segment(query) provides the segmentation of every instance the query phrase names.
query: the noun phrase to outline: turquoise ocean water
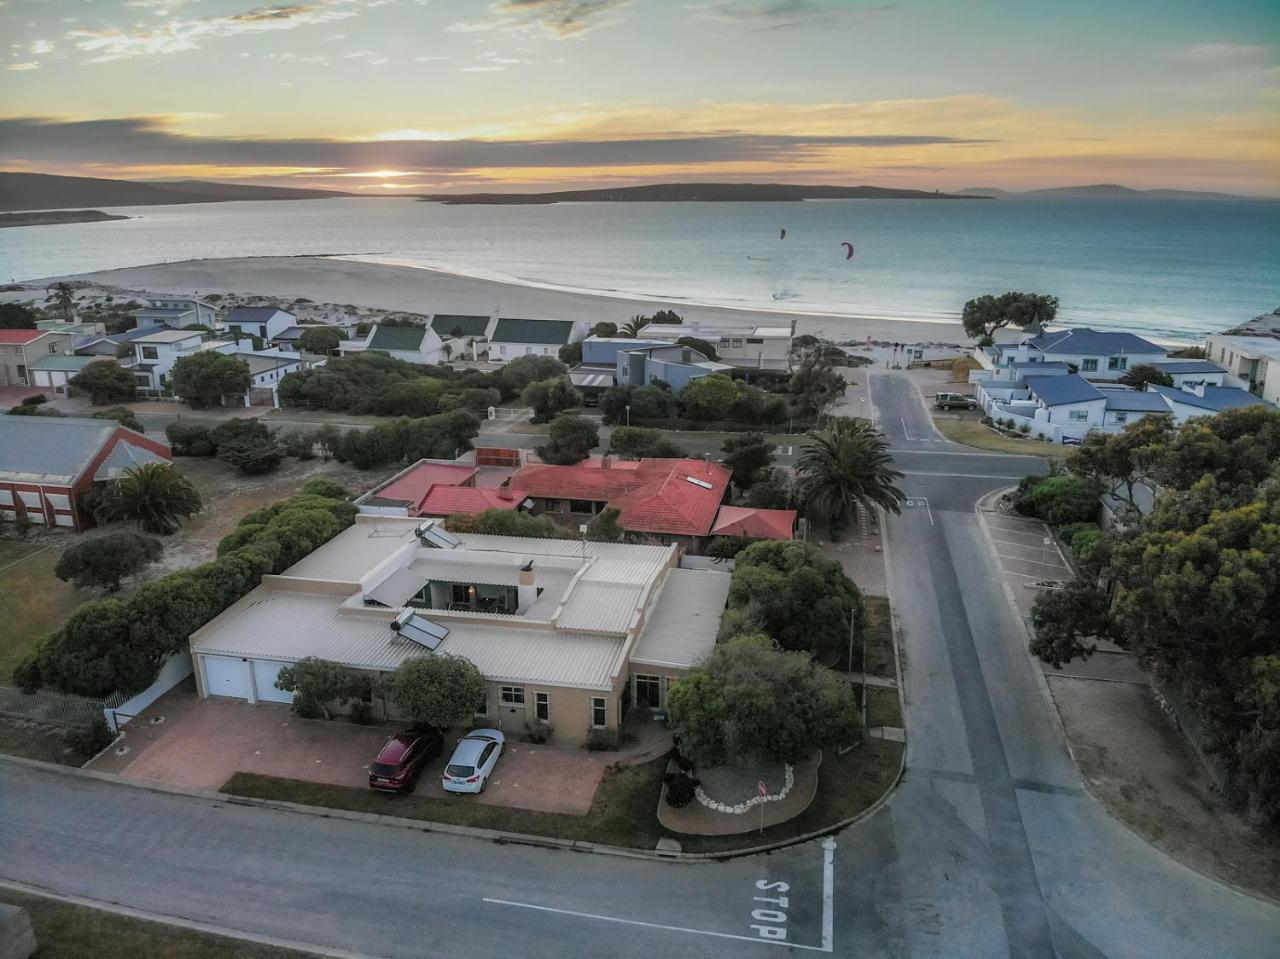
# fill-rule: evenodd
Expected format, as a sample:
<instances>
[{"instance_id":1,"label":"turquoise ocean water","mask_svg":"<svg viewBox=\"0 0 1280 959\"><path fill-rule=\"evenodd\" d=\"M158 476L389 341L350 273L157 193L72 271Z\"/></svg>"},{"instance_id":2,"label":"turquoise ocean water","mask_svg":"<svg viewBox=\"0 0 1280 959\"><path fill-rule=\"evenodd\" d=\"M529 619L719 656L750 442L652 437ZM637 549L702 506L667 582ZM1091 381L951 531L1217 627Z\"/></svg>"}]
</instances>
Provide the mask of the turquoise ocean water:
<instances>
[{"instance_id":1,"label":"turquoise ocean water","mask_svg":"<svg viewBox=\"0 0 1280 959\"><path fill-rule=\"evenodd\" d=\"M977 293L1021 289L1058 294L1064 320L1170 338L1192 338L1280 307L1280 201L864 200L787 203L604 203L539 206L448 206L405 199L342 199L317 201L253 202L112 209L136 220L0 230L0 280L19 280L184 259L331 253L379 254L456 272L510 281L729 306L928 320L955 320L964 301ZM846 260L845 240L856 249Z\"/></svg>"}]
</instances>

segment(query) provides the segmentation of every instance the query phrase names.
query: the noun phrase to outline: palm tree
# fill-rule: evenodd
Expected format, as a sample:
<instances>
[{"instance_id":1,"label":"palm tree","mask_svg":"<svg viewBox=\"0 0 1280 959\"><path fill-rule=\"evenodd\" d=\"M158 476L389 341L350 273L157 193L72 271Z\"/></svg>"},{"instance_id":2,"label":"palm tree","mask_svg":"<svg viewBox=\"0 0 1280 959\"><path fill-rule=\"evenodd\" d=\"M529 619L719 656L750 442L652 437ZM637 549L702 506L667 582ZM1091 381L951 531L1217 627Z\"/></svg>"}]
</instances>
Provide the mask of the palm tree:
<instances>
[{"instance_id":1,"label":"palm tree","mask_svg":"<svg viewBox=\"0 0 1280 959\"><path fill-rule=\"evenodd\" d=\"M646 318L637 315L624 323L617 333L618 337L633 338L638 338L640 331L647 322Z\"/></svg>"},{"instance_id":2,"label":"palm tree","mask_svg":"<svg viewBox=\"0 0 1280 959\"><path fill-rule=\"evenodd\" d=\"M148 463L126 470L123 478L106 484L92 498L92 511L99 522L134 521L145 531L156 534L167 535L175 532L181 519L188 518L202 508L201 497L193 485L179 472L166 463Z\"/></svg>"},{"instance_id":3,"label":"palm tree","mask_svg":"<svg viewBox=\"0 0 1280 959\"><path fill-rule=\"evenodd\" d=\"M835 539L852 523L859 505L869 509L877 505L897 515L905 495L895 484L904 474L891 468L892 461L884 436L866 419L838 418L825 431L811 431L808 435L814 442L802 449L797 467L803 482L802 494L808 507L818 516L826 520Z\"/></svg>"}]
</instances>

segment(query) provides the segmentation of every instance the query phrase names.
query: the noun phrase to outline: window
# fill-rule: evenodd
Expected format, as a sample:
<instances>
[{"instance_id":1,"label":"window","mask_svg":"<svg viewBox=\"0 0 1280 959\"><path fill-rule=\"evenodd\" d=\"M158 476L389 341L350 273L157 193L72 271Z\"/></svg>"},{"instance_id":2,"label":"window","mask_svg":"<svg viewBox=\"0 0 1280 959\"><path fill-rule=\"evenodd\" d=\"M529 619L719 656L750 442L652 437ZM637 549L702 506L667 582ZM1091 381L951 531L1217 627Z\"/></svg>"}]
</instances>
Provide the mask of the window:
<instances>
[{"instance_id":1,"label":"window","mask_svg":"<svg viewBox=\"0 0 1280 959\"><path fill-rule=\"evenodd\" d=\"M635 678L635 705L641 707L655 709L660 707L660 678L656 676L638 675Z\"/></svg>"},{"instance_id":2,"label":"window","mask_svg":"<svg viewBox=\"0 0 1280 959\"><path fill-rule=\"evenodd\" d=\"M741 348L743 345L743 339L739 337L735 337L731 339L730 347L735 348Z\"/></svg>"},{"instance_id":3,"label":"window","mask_svg":"<svg viewBox=\"0 0 1280 959\"><path fill-rule=\"evenodd\" d=\"M60 344L55 342L49 344L49 350L50 354L55 354L59 353L60 349Z\"/></svg>"},{"instance_id":4,"label":"window","mask_svg":"<svg viewBox=\"0 0 1280 959\"><path fill-rule=\"evenodd\" d=\"M746 341L747 344L763 344L765 339L761 338L747 338Z\"/></svg>"},{"instance_id":5,"label":"window","mask_svg":"<svg viewBox=\"0 0 1280 959\"><path fill-rule=\"evenodd\" d=\"M593 506L593 502L588 500L571 500L569 502L569 511L572 513L581 513L590 514L594 512Z\"/></svg>"},{"instance_id":6,"label":"window","mask_svg":"<svg viewBox=\"0 0 1280 959\"><path fill-rule=\"evenodd\" d=\"M506 356L506 346L499 346L498 350L499 355Z\"/></svg>"},{"instance_id":7,"label":"window","mask_svg":"<svg viewBox=\"0 0 1280 959\"><path fill-rule=\"evenodd\" d=\"M549 693L543 692L537 692L535 695L535 717L538 721L549 722Z\"/></svg>"},{"instance_id":8,"label":"window","mask_svg":"<svg viewBox=\"0 0 1280 959\"><path fill-rule=\"evenodd\" d=\"M561 512L561 500L557 498L548 498L544 500L544 510L548 512Z\"/></svg>"},{"instance_id":9,"label":"window","mask_svg":"<svg viewBox=\"0 0 1280 959\"><path fill-rule=\"evenodd\" d=\"M1127 357L1121 356L1113 356L1108 358L1108 370L1123 370L1127 369Z\"/></svg>"},{"instance_id":10,"label":"window","mask_svg":"<svg viewBox=\"0 0 1280 959\"><path fill-rule=\"evenodd\" d=\"M718 346L723 347L728 347L730 344L730 339L727 337L721 337L718 341Z\"/></svg>"},{"instance_id":11,"label":"window","mask_svg":"<svg viewBox=\"0 0 1280 959\"><path fill-rule=\"evenodd\" d=\"M150 346L141 346L141 357L144 359L158 359L158 348Z\"/></svg>"},{"instance_id":12,"label":"window","mask_svg":"<svg viewBox=\"0 0 1280 959\"><path fill-rule=\"evenodd\" d=\"M1082 372L1095 372L1098 368L1098 362L1096 358L1087 358L1082 361L1081 368Z\"/></svg>"},{"instance_id":13,"label":"window","mask_svg":"<svg viewBox=\"0 0 1280 959\"><path fill-rule=\"evenodd\" d=\"M525 702L525 692L524 687L516 686L502 686L500 692L500 700L503 705L523 705Z\"/></svg>"},{"instance_id":14,"label":"window","mask_svg":"<svg viewBox=\"0 0 1280 959\"><path fill-rule=\"evenodd\" d=\"M592 726L598 728L607 726L608 720L607 700L602 697L592 697L591 702L592 717L591 722Z\"/></svg>"},{"instance_id":15,"label":"window","mask_svg":"<svg viewBox=\"0 0 1280 959\"><path fill-rule=\"evenodd\" d=\"M1069 420L1073 422L1080 422L1087 421L1088 417L1088 410L1071 410L1069 413Z\"/></svg>"},{"instance_id":16,"label":"window","mask_svg":"<svg viewBox=\"0 0 1280 959\"><path fill-rule=\"evenodd\" d=\"M530 355L534 353L534 348L529 346L525 346L524 351L525 355Z\"/></svg>"},{"instance_id":17,"label":"window","mask_svg":"<svg viewBox=\"0 0 1280 959\"><path fill-rule=\"evenodd\" d=\"M1116 412L1114 416L1114 421L1117 423L1123 423L1127 422L1128 414L1124 412Z\"/></svg>"},{"instance_id":18,"label":"window","mask_svg":"<svg viewBox=\"0 0 1280 959\"><path fill-rule=\"evenodd\" d=\"M478 715L488 715L487 704L487 695L483 695L480 701L473 712Z\"/></svg>"}]
</instances>

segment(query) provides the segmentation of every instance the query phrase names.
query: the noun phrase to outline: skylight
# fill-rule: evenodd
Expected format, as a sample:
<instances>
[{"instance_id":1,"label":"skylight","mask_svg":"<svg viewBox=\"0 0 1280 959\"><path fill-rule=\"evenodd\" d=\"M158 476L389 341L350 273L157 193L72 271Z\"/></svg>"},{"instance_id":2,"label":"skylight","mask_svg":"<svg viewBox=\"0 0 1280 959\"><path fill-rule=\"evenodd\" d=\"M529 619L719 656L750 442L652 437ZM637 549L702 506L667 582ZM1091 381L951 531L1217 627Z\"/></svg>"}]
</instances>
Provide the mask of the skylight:
<instances>
[{"instance_id":1,"label":"skylight","mask_svg":"<svg viewBox=\"0 0 1280 959\"><path fill-rule=\"evenodd\" d=\"M690 476L686 476L686 480L690 483L701 488L708 490L714 489L713 484L703 480Z\"/></svg>"}]
</instances>

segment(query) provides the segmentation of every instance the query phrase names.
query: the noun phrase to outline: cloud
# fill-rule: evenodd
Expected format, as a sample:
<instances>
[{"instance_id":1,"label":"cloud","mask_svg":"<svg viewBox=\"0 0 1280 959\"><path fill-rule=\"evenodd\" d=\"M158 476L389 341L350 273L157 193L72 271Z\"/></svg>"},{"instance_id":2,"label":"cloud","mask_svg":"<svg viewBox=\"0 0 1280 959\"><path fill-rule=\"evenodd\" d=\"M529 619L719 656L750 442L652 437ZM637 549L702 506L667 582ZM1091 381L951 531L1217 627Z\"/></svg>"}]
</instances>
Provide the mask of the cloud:
<instances>
[{"instance_id":1,"label":"cloud","mask_svg":"<svg viewBox=\"0 0 1280 959\"><path fill-rule=\"evenodd\" d=\"M6 70L13 71L27 71L39 69L39 61L28 61L9 64Z\"/></svg>"},{"instance_id":2,"label":"cloud","mask_svg":"<svg viewBox=\"0 0 1280 959\"><path fill-rule=\"evenodd\" d=\"M66 37L83 53L90 54L88 62L98 63L151 55L162 55L197 49L203 40L280 30L289 30L306 25L328 23L356 16L360 5L356 0L317 0L313 2L258 7L241 13L182 20L172 20L151 28L135 27L128 31L112 28L71 30Z\"/></svg>"},{"instance_id":3,"label":"cloud","mask_svg":"<svg viewBox=\"0 0 1280 959\"><path fill-rule=\"evenodd\" d=\"M53 42L46 40L38 39L31 42L28 47L30 53L36 55L46 54L52 52L53 48Z\"/></svg>"},{"instance_id":4,"label":"cloud","mask_svg":"<svg viewBox=\"0 0 1280 959\"><path fill-rule=\"evenodd\" d=\"M486 17L474 20L456 22L445 29L451 32L474 32L497 31L516 34L539 33L553 39L576 38L617 22L619 12L631 4L632 0L500 0L492 4Z\"/></svg>"},{"instance_id":5,"label":"cloud","mask_svg":"<svg viewBox=\"0 0 1280 959\"><path fill-rule=\"evenodd\" d=\"M736 25L749 30L775 30L805 27L831 27L845 25L850 21L896 9L896 4L888 3L865 7L853 7L809 0L768 0L764 2L743 2L739 0L711 0L711 2L692 5L691 9L699 19Z\"/></svg>"},{"instance_id":6,"label":"cloud","mask_svg":"<svg viewBox=\"0 0 1280 959\"><path fill-rule=\"evenodd\" d=\"M379 169L420 172L556 168L577 169L671 165L703 166L740 163L800 163L823 155L833 148L880 150L888 148L971 144L979 141L957 137L914 134L782 136L724 133L596 139L495 140L483 139L366 139L362 140L229 138L183 135L171 129L173 118L143 117L71 121L45 117L0 118L0 163L18 164L20 168L80 163L86 155L111 165L155 167L189 165L326 170L340 173Z\"/></svg>"},{"instance_id":7,"label":"cloud","mask_svg":"<svg viewBox=\"0 0 1280 959\"><path fill-rule=\"evenodd\" d=\"M1217 68L1236 68L1274 65L1276 58L1275 48L1259 45L1228 43L1206 43L1192 46L1180 51L1180 59L1192 64Z\"/></svg>"}]
</instances>

